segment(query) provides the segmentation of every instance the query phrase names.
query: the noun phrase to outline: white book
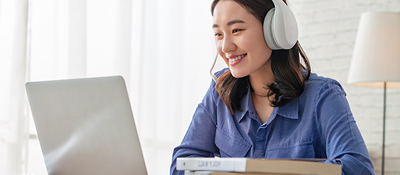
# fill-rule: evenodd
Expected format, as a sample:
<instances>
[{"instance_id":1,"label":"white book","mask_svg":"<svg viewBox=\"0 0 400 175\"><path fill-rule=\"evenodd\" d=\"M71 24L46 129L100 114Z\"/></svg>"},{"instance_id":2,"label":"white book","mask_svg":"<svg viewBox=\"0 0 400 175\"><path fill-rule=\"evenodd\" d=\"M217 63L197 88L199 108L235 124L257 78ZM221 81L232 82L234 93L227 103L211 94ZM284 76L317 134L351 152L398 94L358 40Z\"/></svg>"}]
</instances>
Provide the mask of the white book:
<instances>
[{"instance_id":1,"label":"white book","mask_svg":"<svg viewBox=\"0 0 400 175\"><path fill-rule=\"evenodd\" d=\"M228 171L241 172L245 172L246 168L246 166L247 158L178 158L177 161L177 170L193 170L191 171L199 170L220 171Z\"/></svg>"},{"instance_id":2,"label":"white book","mask_svg":"<svg viewBox=\"0 0 400 175\"><path fill-rule=\"evenodd\" d=\"M231 172L241 172L264 173L284 173L288 174L309 175L309 174L316 175L341 175L341 166L334 164L328 164L319 162L304 160L282 159L266 159L244 158L177 158L177 170L191 170L187 172L189 173L191 171L208 171Z\"/></svg>"},{"instance_id":3,"label":"white book","mask_svg":"<svg viewBox=\"0 0 400 175\"><path fill-rule=\"evenodd\" d=\"M248 172L250 173L244 172L225 172L207 171L192 171L186 170L184 175L299 175L297 174L289 174L283 173L285 174L279 173L280 174L272 173L256 173Z\"/></svg>"},{"instance_id":4,"label":"white book","mask_svg":"<svg viewBox=\"0 0 400 175\"><path fill-rule=\"evenodd\" d=\"M186 170L184 174L185 175L209 175L214 171L194 171Z\"/></svg>"}]
</instances>

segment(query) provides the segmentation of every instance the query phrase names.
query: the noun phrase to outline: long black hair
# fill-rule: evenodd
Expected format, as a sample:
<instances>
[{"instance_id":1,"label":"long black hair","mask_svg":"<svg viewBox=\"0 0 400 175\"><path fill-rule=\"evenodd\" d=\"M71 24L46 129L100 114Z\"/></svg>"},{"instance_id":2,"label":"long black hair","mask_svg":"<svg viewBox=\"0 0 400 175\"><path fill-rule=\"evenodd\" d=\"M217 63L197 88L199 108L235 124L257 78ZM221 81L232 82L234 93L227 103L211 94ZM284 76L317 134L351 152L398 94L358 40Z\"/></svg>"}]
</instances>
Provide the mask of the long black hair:
<instances>
[{"instance_id":1,"label":"long black hair","mask_svg":"<svg viewBox=\"0 0 400 175\"><path fill-rule=\"evenodd\" d=\"M276 79L273 83L265 85L265 89L269 89L268 97L273 97L271 103L274 107L282 106L301 95L304 89L304 82L309 79L311 73L311 69L309 61L305 53L298 42L289 50L273 50L271 56L271 63L272 71ZM249 80L249 76L238 78L233 77L229 69L219 77L216 86L217 91L222 99L233 114L237 110L241 110L241 100L247 92L249 87L252 88ZM257 18L262 23L263 23L266 13L275 6L271 0L234 0ZM213 16L214 8L220 0L214 0L211 6L211 12ZM303 65L301 62L302 59Z\"/></svg>"}]
</instances>

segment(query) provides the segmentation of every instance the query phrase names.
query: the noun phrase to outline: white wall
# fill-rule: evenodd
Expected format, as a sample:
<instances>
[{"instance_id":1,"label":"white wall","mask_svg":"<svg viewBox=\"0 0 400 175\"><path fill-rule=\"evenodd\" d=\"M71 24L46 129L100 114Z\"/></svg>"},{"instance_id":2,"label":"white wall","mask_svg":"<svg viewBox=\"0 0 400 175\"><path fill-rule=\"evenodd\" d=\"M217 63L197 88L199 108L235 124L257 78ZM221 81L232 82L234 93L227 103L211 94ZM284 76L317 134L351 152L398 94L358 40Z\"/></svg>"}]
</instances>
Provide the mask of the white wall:
<instances>
[{"instance_id":1,"label":"white wall","mask_svg":"<svg viewBox=\"0 0 400 175\"><path fill-rule=\"evenodd\" d=\"M358 26L361 14L368 11L385 11L400 12L400 0L304 0L289 0L289 5L293 10L299 23L299 40L308 56L311 62L312 67L312 71L324 76L330 77L339 81L345 89L352 111L366 143L377 175L381 173L382 129L383 107L383 89L368 88L351 86L347 84L347 78ZM387 93L387 105L386 144L385 175L391 175L400 174L400 132L400 128L396 126L400 125L400 90L390 89Z\"/></svg>"}]
</instances>

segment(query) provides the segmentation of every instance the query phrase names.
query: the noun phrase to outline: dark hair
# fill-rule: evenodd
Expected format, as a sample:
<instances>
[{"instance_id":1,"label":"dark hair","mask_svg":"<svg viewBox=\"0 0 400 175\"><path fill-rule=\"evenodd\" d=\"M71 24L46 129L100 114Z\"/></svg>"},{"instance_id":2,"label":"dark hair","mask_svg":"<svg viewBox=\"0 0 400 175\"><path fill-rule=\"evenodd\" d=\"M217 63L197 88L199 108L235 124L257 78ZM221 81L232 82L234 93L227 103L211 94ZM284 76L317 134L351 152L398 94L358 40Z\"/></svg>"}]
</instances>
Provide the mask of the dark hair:
<instances>
[{"instance_id":1,"label":"dark hair","mask_svg":"<svg viewBox=\"0 0 400 175\"><path fill-rule=\"evenodd\" d=\"M271 63L272 71L276 79L276 81L270 84L267 84L265 88L269 90L268 96L274 98L271 102L274 107L284 106L287 103L301 95L304 89L304 82L310 77L311 69L309 61L305 53L298 42L289 50L273 50L271 56ZM247 92L247 88L251 86L248 76L241 78L236 78L232 76L230 70L229 70L220 76L216 84L216 88L221 98L233 114L237 110L241 110L241 100ZM246 9L258 19L262 23L263 23L266 13L275 6L271 0L233 0ZM213 16L214 8L220 0L213 0L211 7L211 12ZM301 56L303 64L299 61Z\"/></svg>"}]
</instances>

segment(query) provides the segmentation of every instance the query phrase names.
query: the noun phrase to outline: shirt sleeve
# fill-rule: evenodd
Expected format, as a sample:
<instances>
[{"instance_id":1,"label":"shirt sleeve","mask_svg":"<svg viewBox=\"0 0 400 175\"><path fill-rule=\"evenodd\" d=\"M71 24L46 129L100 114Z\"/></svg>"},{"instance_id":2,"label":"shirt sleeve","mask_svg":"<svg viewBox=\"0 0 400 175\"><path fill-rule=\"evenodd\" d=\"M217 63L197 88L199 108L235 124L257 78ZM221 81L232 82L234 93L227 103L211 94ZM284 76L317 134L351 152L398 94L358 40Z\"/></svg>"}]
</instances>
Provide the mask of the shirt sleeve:
<instances>
[{"instance_id":1,"label":"shirt sleeve","mask_svg":"<svg viewBox=\"0 0 400 175\"><path fill-rule=\"evenodd\" d=\"M170 169L171 175L183 175L185 171L176 171L176 159L179 157L212 157L218 152L218 148L214 144L216 128L216 121L214 113L216 106L213 97L215 94L215 84L216 83L212 82L202 102L198 106L193 116L192 120L186 133L181 144L175 148L173 152L172 163Z\"/></svg>"},{"instance_id":2,"label":"shirt sleeve","mask_svg":"<svg viewBox=\"0 0 400 175\"><path fill-rule=\"evenodd\" d=\"M331 163L340 164L342 165L342 174L353 175L367 175L374 174L373 166L368 153L365 143L353 117L344 91L341 86L337 81L331 80L322 85L317 98L316 112L321 124L321 131L326 148L327 158L333 160Z\"/></svg>"}]
</instances>

